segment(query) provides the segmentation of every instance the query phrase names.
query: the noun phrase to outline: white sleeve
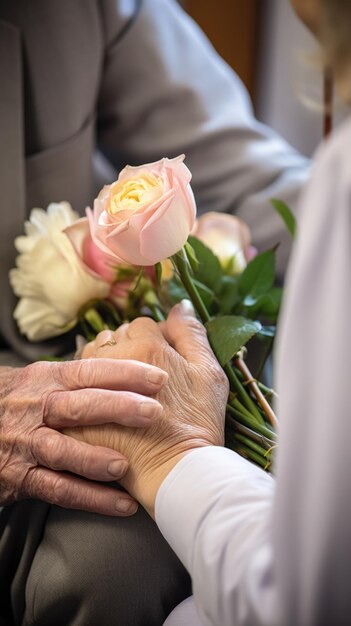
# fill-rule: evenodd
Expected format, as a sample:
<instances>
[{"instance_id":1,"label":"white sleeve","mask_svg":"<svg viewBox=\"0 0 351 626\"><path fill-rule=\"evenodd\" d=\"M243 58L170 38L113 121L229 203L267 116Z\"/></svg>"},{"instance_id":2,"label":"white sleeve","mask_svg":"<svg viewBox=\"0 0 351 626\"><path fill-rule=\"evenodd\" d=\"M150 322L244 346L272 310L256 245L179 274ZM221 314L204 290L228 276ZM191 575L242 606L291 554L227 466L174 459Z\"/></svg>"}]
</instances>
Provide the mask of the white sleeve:
<instances>
[{"instance_id":1,"label":"white sleeve","mask_svg":"<svg viewBox=\"0 0 351 626\"><path fill-rule=\"evenodd\" d=\"M232 451L217 447L206 447L191 452L180 461L162 484L157 496L156 507L156 521L161 531L192 576L193 590L197 611L203 626L235 626L263 624L267 626L282 626L276 615L276 604L273 600L275 588L271 588L272 579L271 530L271 510L274 491L274 481L267 473L251 464Z\"/></svg>"},{"instance_id":2,"label":"white sleeve","mask_svg":"<svg viewBox=\"0 0 351 626\"><path fill-rule=\"evenodd\" d=\"M280 270L285 268L290 242L281 221L270 205L270 198L275 197L283 199L295 208L299 192L308 175L309 163L274 132L255 119L247 92L238 77L217 54L201 30L174 0L142 0L140 10L124 36L108 47L99 103L99 140L111 159L121 164L147 162L166 156L172 157L181 153L186 153L186 162L193 175L193 186L199 210L232 211L246 220L252 229L254 242L262 250L282 241L278 254Z\"/></svg>"},{"instance_id":3,"label":"white sleeve","mask_svg":"<svg viewBox=\"0 0 351 626\"><path fill-rule=\"evenodd\" d=\"M161 486L156 500L156 518L161 530L192 575L197 610L204 626L274 626L343 626L349 624L351 609L350 579L351 575L351 456L350 373L351 335L350 331L351 291L351 161L347 157L351 140L351 125L350 121L322 151L303 201L298 239L288 277L289 288L284 306L278 350L277 386L280 398L278 411L281 421L275 495L271 478L230 451L217 448L195 450L181 460Z\"/></svg>"}]
</instances>

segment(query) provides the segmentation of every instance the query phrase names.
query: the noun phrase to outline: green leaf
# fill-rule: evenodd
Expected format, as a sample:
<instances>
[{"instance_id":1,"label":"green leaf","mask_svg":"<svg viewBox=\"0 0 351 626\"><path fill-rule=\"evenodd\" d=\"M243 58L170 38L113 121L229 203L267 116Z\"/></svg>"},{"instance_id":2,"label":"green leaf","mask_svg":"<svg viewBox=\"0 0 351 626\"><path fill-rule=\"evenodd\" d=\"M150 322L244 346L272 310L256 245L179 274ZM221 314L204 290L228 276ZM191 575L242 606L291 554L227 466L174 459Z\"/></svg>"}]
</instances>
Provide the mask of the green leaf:
<instances>
[{"instance_id":1,"label":"green leaf","mask_svg":"<svg viewBox=\"0 0 351 626\"><path fill-rule=\"evenodd\" d=\"M270 290L274 283L275 277L275 250L268 250L256 256L247 266L244 271L240 276L239 281L239 291L242 296L250 295L254 297L258 296Z\"/></svg>"},{"instance_id":2,"label":"green leaf","mask_svg":"<svg viewBox=\"0 0 351 626\"><path fill-rule=\"evenodd\" d=\"M226 365L243 346L255 335L261 330L261 324L256 321L252 321L240 316L221 316L213 319L206 323L206 327L211 345L216 356L222 366Z\"/></svg>"},{"instance_id":3,"label":"green leaf","mask_svg":"<svg viewBox=\"0 0 351 626\"><path fill-rule=\"evenodd\" d=\"M198 271L199 263L198 259L197 259L193 246L189 243L191 242L187 241L184 247L188 261L194 274Z\"/></svg>"},{"instance_id":4,"label":"green leaf","mask_svg":"<svg viewBox=\"0 0 351 626\"><path fill-rule=\"evenodd\" d=\"M256 297L249 295L244 298L243 304L248 310L250 317L254 318L258 315L260 315L275 319L278 315L280 309L283 292L282 288L273 288L265 293Z\"/></svg>"},{"instance_id":5,"label":"green leaf","mask_svg":"<svg viewBox=\"0 0 351 626\"><path fill-rule=\"evenodd\" d=\"M197 280L211 289L216 293L220 287L220 283L223 272L221 265L218 259L210 249L198 239L192 236L190 236L188 240L194 251L198 264L198 268L195 273L195 276Z\"/></svg>"},{"instance_id":6,"label":"green leaf","mask_svg":"<svg viewBox=\"0 0 351 626\"><path fill-rule=\"evenodd\" d=\"M231 276L223 275L221 282L221 286L220 290L218 294L219 310L222 315L227 315L234 312L235 308L241 300L241 298L239 295L239 276Z\"/></svg>"},{"instance_id":7,"label":"green leaf","mask_svg":"<svg viewBox=\"0 0 351 626\"><path fill-rule=\"evenodd\" d=\"M296 220L291 210L283 201L276 199L271 199L271 202L276 211L280 216L285 223L286 227L293 239L295 238L296 234L297 227Z\"/></svg>"},{"instance_id":8,"label":"green leaf","mask_svg":"<svg viewBox=\"0 0 351 626\"><path fill-rule=\"evenodd\" d=\"M184 299L189 299L189 295L183 285L177 277L173 277L170 281L167 282L167 297L171 304L175 304L179 302ZM206 307L209 308L213 302L215 295L212 290L207 287L198 281L193 279L197 289Z\"/></svg>"},{"instance_id":9,"label":"green leaf","mask_svg":"<svg viewBox=\"0 0 351 626\"><path fill-rule=\"evenodd\" d=\"M195 284L201 298L206 308L208 309L211 305L213 301L215 296L214 292L205 285L195 279L193 279L194 284ZM189 299L189 295L185 296Z\"/></svg>"}]
</instances>

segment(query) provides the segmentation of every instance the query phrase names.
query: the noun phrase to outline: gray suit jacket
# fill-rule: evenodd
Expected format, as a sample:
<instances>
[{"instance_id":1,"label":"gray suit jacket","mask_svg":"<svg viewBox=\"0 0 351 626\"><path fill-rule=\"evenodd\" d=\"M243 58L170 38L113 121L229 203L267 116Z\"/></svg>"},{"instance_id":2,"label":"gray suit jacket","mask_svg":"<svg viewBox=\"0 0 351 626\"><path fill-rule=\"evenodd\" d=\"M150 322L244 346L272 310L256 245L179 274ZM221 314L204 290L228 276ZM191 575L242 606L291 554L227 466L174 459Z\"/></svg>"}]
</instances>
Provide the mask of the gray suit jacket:
<instances>
[{"instance_id":1,"label":"gray suit jacket","mask_svg":"<svg viewBox=\"0 0 351 626\"><path fill-rule=\"evenodd\" d=\"M137 3L130 3L130 14L125 16L115 12L113 24L107 11L113 3L79 0L51 3L50 9L44 1L27 2L17 0L0 4L0 81L1 86L0 109L0 181L1 197L0 204L1 226L0 239L1 295L0 326L2 334L10 345L29 358L34 358L41 351L57 351L62 343L57 341L33 347L20 337L12 318L14 299L8 284L7 272L14 264L15 253L13 242L15 236L22 233L24 221L33 206L46 207L50 201L66 199L80 212L92 202L94 189L93 166L93 153L96 140L97 124L107 124L102 107L104 95L102 73L106 59L106 47L116 45L137 8Z\"/></svg>"},{"instance_id":2,"label":"gray suit jacket","mask_svg":"<svg viewBox=\"0 0 351 626\"><path fill-rule=\"evenodd\" d=\"M64 344L60 339L40 346L30 344L19 335L12 318L14 300L8 285L8 271L15 261L14 238L23 232L23 224L32 206L46 207L51 201L68 200L78 212L92 202L96 188L93 169L93 156L97 146L114 165L113 176L117 168L127 163L135 164L185 152L188 165L193 173L193 185L199 208L205 210L235 211L249 222L257 245L263 248L285 238L279 219L275 218L268 202L272 195L281 197L294 205L299 188L307 175L308 163L282 140L254 119L247 95L240 81L215 53L203 34L173 0L62 0L58 3L44 0L0 0L0 287L1 291L0 332L13 349L30 359L44 352L61 350ZM285 265L288 247L281 247L281 267Z\"/></svg>"}]
</instances>

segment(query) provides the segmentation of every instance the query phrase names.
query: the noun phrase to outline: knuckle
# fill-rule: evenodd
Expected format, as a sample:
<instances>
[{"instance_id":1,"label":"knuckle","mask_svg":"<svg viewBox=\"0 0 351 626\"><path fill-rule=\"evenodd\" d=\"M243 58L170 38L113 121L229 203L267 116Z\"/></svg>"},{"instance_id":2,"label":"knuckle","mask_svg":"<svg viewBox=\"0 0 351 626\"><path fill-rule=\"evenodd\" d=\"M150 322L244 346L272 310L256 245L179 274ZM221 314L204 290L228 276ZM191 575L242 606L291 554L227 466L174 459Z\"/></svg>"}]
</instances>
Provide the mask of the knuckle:
<instances>
[{"instance_id":1,"label":"knuckle","mask_svg":"<svg viewBox=\"0 0 351 626\"><path fill-rule=\"evenodd\" d=\"M140 317L130 323L127 332L130 338L141 335L141 334L145 333L155 332L157 328L157 324L149 318L145 317Z\"/></svg>"},{"instance_id":2,"label":"knuckle","mask_svg":"<svg viewBox=\"0 0 351 626\"><path fill-rule=\"evenodd\" d=\"M139 405L139 400L135 394L131 392L117 392L111 400L111 413L112 411L118 416L128 416L134 413L138 409Z\"/></svg>"},{"instance_id":3,"label":"knuckle","mask_svg":"<svg viewBox=\"0 0 351 626\"><path fill-rule=\"evenodd\" d=\"M49 370L49 365L51 365L47 362L41 361L37 361L25 366L23 369L23 374L31 379L40 377Z\"/></svg>"},{"instance_id":4,"label":"knuckle","mask_svg":"<svg viewBox=\"0 0 351 626\"><path fill-rule=\"evenodd\" d=\"M42 417L44 422L46 422L56 415L57 411L57 396L58 396L57 392L52 391L45 395L42 399Z\"/></svg>"},{"instance_id":5,"label":"knuckle","mask_svg":"<svg viewBox=\"0 0 351 626\"><path fill-rule=\"evenodd\" d=\"M75 369L75 386L80 388L85 387L94 387L97 383L97 375L101 366L98 360L92 359L84 359L77 362L77 366Z\"/></svg>"},{"instance_id":6,"label":"knuckle","mask_svg":"<svg viewBox=\"0 0 351 626\"><path fill-rule=\"evenodd\" d=\"M45 476L40 472L38 467L31 467L27 472L22 482L21 489L21 493L22 497L28 497L42 500L47 499L46 496L47 491L46 486Z\"/></svg>"},{"instance_id":7,"label":"knuckle","mask_svg":"<svg viewBox=\"0 0 351 626\"><path fill-rule=\"evenodd\" d=\"M40 498L40 484L36 486L36 468L34 467L27 472L22 481L21 490L21 494L25 497Z\"/></svg>"},{"instance_id":8,"label":"knuckle","mask_svg":"<svg viewBox=\"0 0 351 626\"><path fill-rule=\"evenodd\" d=\"M61 393L60 409L61 415L67 420L71 423L79 423L81 416L81 398L79 394L74 392L72 393Z\"/></svg>"},{"instance_id":9,"label":"knuckle","mask_svg":"<svg viewBox=\"0 0 351 626\"><path fill-rule=\"evenodd\" d=\"M62 459L64 451L64 439L54 431L51 432L50 429L40 430L40 429L34 434L33 441L33 448L35 457L38 463L52 469L59 469L60 465L60 459Z\"/></svg>"},{"instance_id":10,"label":"knuckle","mask_svg":"<svg viewBox=\"0 0 351 626\"><path fill-rule=\"evenodd\" d=\"M17 381L17 386L23 389L28 389L33 390L40 386L41 389L45 388L46 385L50 379L50 369L51 363L45 362L33 362L20 370L19 378Z\"/></svg>"},{"instance_id":11,"label":"knuckle","mask_svg":"<svg viewBox=\"0 0 351 626\"><path fill-rule=\"evenodd\" d=\"M51 501L62 506L68 506L73 503L74 500L72 491L69 487L66 480L62 475L58 473L53 477L52 482L52 497Z\"/></svg>"},{"instance_id":12,"label":"knuckle","mask_svg":"<svg viewBox=\"0 0 351 626\"><path fill-rule=\"evenodd\" d=\"M85 369L85 364L91 362L88 358L75 361L68 361L61 363L56 364L59 366L52 371L60 387L66 389L70 389L75 387L79 385L84 375Z\"/></svg>"}]
</instances>

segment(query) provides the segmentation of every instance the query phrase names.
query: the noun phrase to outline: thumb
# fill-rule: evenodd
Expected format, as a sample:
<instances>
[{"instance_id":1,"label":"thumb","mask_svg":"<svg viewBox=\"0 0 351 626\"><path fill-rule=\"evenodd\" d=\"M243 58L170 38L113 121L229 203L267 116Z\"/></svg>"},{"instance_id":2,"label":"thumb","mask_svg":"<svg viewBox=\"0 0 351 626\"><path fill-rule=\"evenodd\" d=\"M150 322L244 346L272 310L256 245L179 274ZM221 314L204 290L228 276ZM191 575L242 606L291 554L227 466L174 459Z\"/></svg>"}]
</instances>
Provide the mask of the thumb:
<instances>
[{"instance_id":1,"label":"thumb","mask_svg":"<svg viewBox=\"0 0 351 626\"><path fill-rule=\"evenodd\" d=\"M165 338L172 347L186 360L190 363L197 364L203 364L204 360L209 358L215 361L215 357L209 344L205 327L196 318L193 306L189 300L183 300L182 302L174 306L170 312L166 321L162 323L161 330Z\"/></svg>"}]
</instances>

